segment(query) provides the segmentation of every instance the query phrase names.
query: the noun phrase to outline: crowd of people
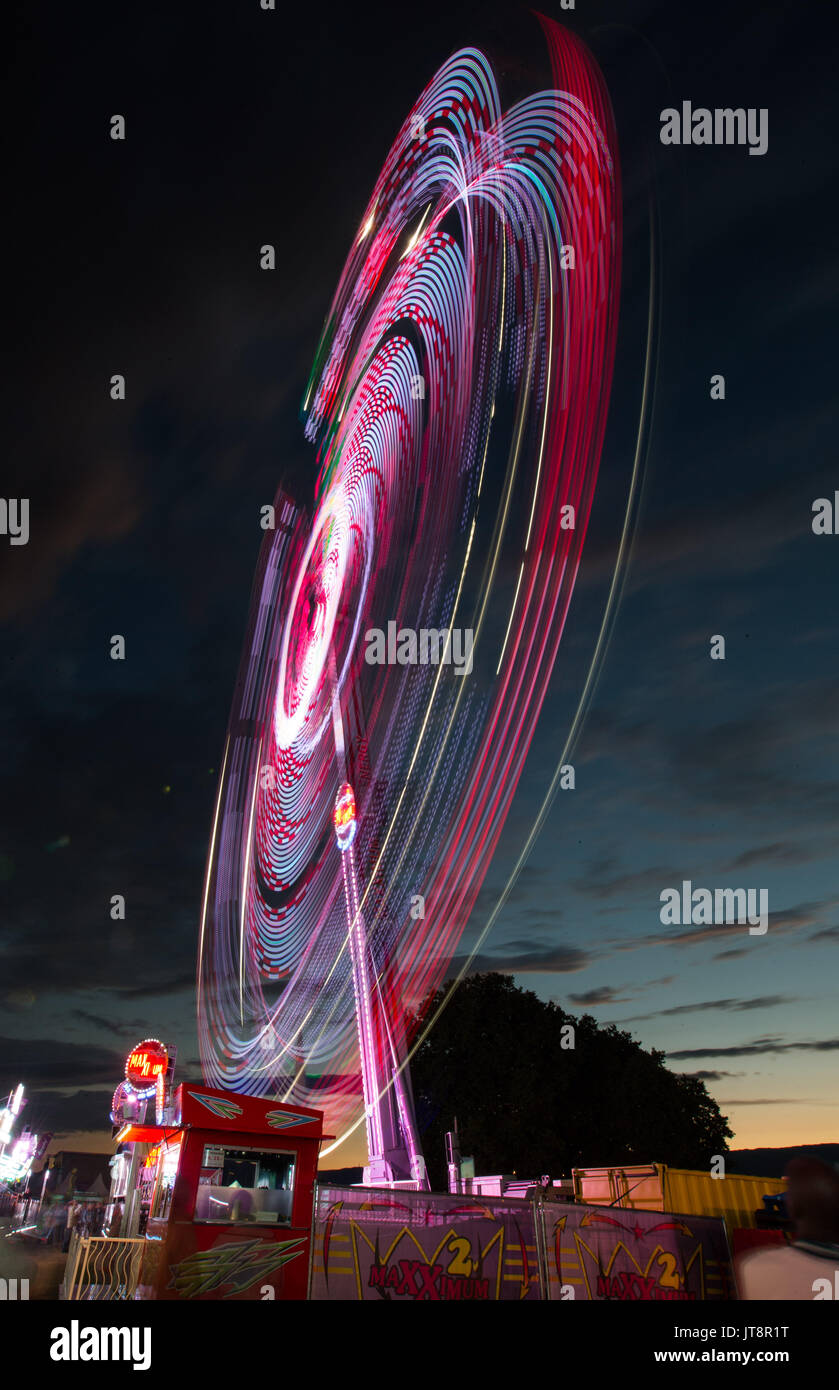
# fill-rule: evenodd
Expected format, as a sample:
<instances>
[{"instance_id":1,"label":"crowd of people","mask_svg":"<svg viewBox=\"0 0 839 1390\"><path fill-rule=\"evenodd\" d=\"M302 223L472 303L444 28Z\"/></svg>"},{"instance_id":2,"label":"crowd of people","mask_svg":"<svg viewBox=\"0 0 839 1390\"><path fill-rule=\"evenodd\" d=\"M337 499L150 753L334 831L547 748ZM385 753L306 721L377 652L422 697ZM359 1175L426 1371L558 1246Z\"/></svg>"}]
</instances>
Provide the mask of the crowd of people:
<instances>
[{"instance_id":1,"label":"crowd of people","mask_svg":"<svg viewBox=\"0 0 839 1390\"><path fill-rule=\"evenodd\" d=\"M57 1200L49 1205L43 1215L40 1225L41 1233L47 1244L67 1251L74 1231L83 1236L94 1236L102 1234L105 1211L105 1204L98 1202L86 1202L75 1200Z\"/></svg>"}]
</instances>

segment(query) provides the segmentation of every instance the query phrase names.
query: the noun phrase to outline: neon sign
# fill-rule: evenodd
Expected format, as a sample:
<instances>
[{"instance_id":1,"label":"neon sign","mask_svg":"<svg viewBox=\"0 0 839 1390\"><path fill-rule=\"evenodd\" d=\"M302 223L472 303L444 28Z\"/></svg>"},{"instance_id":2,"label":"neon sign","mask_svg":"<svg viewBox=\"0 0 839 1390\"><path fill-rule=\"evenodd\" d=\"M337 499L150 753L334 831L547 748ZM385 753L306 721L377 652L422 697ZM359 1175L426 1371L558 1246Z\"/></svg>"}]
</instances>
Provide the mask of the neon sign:
<instances>
[{"instance_id":1,"label":"neon sign","mask_svg":"<svg viewBox=\"0 0 839 1390\"><path fill-rule=\"evenodd\" d=\"M137 1045L128 1056L125 1075L128 1083L138 1096L150 1096L156 1092L159 1077L165 1073L168 1063L168 1051L165 1045L157 1039L146 1039Z\"/></svg>"},{"instance_id":2,"label":"neon sign","mask_svg":"<svg viewBox=\"0 0 839 1390\"><path fill-rule=\"evenodd\" d=\"M333 820L338 846L340 850L344 851L349 848L355 836L357 826L356 811L356 804L353 790L350 784L344 783L340 788L334 805Z\"/></svg>"},{"instance_id":3,"label":"neon sign","mask_svg":"<svg viewBox=\"0 0 839 1390\"><path fill-rule=\"evenodd\" d=\"M149 1151L144 1161L143 1167L146 1169L152 1169L156 1166L161 1154L162 1146L159 1142L153 1146Z\"/></svg>"}]
</instances>

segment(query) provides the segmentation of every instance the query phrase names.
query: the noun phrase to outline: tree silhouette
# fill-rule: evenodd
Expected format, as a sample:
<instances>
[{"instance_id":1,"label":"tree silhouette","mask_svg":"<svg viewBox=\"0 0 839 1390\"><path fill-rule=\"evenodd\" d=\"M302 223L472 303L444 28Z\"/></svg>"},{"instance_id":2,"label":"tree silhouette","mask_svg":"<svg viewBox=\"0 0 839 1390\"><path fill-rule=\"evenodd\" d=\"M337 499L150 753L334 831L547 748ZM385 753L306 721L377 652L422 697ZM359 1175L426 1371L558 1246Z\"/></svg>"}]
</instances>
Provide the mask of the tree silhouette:
<instances>
[{"instance_id":1,"label":"tree silhouette","mask_svg":"<svg viewBox=\"0 0 839 1390\"><path fill-rule=\"evenodd\" d=\"M486 972L468 978L454 991L449 982L434 997L430 1011L446 999L444 1010L410 1064L419 1125L433 1188L446 1190L444 1136L457 1119L462 1154L474 1156L477 1173L515 1173L523 1177L568 1175L572 1167L661 1162L680 1167L709 1169L714 1155L725 1154L732 1133L702 1081L667 1070L663 1052L646 1050L626 1032L613 1025L601 1027L590 1014L577 1018L515 985L509 976Z\"/></svg>"}]
</instances>

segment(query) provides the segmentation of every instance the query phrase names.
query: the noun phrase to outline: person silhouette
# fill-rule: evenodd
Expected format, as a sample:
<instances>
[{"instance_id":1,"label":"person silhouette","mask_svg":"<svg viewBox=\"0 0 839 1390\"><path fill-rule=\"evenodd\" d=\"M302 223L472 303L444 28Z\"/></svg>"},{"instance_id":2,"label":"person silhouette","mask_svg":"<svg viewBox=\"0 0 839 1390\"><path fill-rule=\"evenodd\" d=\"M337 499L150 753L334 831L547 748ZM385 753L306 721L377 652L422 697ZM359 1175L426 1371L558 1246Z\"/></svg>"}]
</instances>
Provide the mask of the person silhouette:
<instances>
[{"instance_id":1,"label":"person silhouette","mask_svg":"<svg viewBox=\"0 0 839 1390\"><path fill-rule=\"evenodd\" d=\"M795 1237L791 1244L748 1252L738 1261L736 1274L741 1300L811 1300L834 1296L839 1286L839 1169L815 1157L803 1157L790 1161L785 1174L788 1184L787 1207L795 1229Z\"/></svg>"},{"instance_id":2,"label":"person silhouette","mask_svg":"<svg viewBox=\"0 0 839 1390\"><path fill-rule=\"evenodd\" d=\"M251 1220L253 1201L250 1191L241 1187L237 1180L230 1185L236 1191L231 1203L229 1220L234 1222Z\"/></svg>"}]
</instances>

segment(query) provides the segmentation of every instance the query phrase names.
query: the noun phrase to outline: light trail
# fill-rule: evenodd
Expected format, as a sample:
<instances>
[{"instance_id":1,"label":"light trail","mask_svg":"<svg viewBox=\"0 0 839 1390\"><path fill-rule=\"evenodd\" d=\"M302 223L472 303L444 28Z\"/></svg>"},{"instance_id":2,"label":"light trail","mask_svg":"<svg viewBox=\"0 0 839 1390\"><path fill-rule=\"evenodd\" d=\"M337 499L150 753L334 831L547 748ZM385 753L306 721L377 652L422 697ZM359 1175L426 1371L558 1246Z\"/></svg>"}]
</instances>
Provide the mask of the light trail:
<instances>
[{"instance_id":1,"label":"light trail","mask_svg":"<svg viewBox=\"0 0 839 1390\"><path fill-rule=\"evenodd\" d=\"M410 1129L404 1062L423 1025L411 1012L446 976L501 835L549 687L584 545L602 449L617 330L621 229L615 131L603 81L581 42L543 18L554 84L505 109L489 59L475 48L455 53L431 80L397 135L352 242L305 391L306 434L319 451L311 519L277 498L282 523L263 543L214 814L199 936L198 1011L202 1065L209 1084L316 1105L344 1138L365 1119L359 1093L359 1027L376 1055L363 1064L366 1107L388 1101ZM369 660L368 633L391 631L438 635L441 659L423 665L411 657L381 666ZM355 839L345 853L336 850L332 810L345 782L358 800ZM468 622L471 673L456 674L452 661ZM574 507L574 528L560 525L565 505ZM418 918L407 909L416 894L426 906ZM575 249L573 269L562 258L566 243ZM491 649L504 632L497 669Z\"/></svg>"}]
</instances>

